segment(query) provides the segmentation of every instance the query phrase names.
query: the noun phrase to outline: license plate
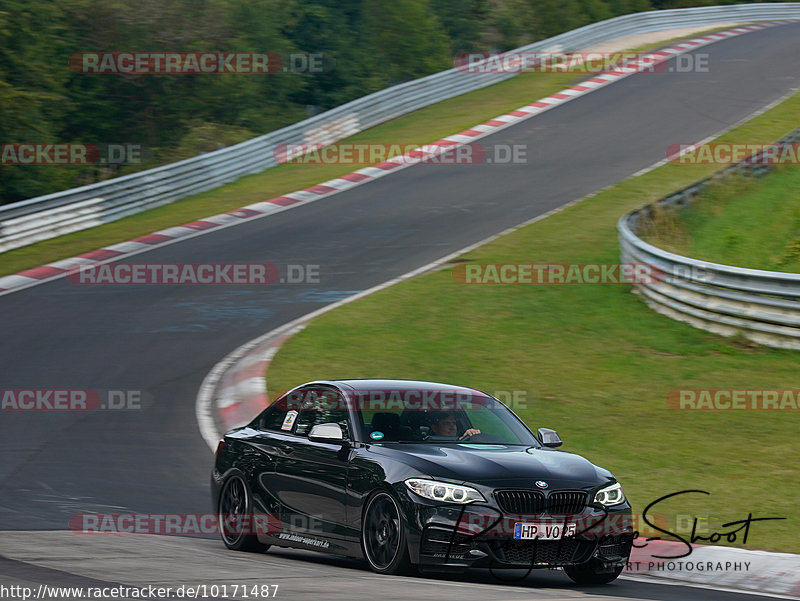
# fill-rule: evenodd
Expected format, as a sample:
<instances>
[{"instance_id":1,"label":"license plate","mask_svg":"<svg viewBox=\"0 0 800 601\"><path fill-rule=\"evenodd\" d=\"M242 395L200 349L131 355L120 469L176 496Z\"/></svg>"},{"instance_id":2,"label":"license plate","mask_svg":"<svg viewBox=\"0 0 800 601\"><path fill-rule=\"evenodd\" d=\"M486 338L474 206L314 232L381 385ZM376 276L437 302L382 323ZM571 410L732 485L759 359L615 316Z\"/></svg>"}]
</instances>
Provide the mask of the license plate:
<instances>
[{"instance_id":1,"label":"license plate","mask_svg":"<svg viewBox=\"0 0 800 601\"><path fill-rule=\"evenodd\" d=\"M523 523L516 523L513 538L524 540L532 539L547 540L560 540L561 538L575 535L576 531L576 524L551 523L529 522Z\"/></svg>"}]
</instances>

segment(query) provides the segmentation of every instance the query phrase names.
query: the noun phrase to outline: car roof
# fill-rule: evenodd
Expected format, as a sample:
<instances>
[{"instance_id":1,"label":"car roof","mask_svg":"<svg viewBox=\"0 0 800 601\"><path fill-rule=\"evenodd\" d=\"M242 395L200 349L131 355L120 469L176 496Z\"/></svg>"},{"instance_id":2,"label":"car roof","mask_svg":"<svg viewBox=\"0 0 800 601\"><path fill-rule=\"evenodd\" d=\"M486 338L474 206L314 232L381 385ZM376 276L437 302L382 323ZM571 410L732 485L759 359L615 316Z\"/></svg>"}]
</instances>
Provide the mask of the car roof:
<instances>
[{"instance_id":1,"label":"car roof","mask_svg":"<svg viewBox=\"0 0 800 601\"><path fill-rule=\"evenodd\" d=\"M393 379L340 379L315 382L321 384L330 384L336 386L344 385L355 391L386 390L409 391L407 390L446 391L450 393L467 393L471 395L490 396L485 393L476 389L467 387L436 382L415 380Z\"/></svg>"}]
</instances>

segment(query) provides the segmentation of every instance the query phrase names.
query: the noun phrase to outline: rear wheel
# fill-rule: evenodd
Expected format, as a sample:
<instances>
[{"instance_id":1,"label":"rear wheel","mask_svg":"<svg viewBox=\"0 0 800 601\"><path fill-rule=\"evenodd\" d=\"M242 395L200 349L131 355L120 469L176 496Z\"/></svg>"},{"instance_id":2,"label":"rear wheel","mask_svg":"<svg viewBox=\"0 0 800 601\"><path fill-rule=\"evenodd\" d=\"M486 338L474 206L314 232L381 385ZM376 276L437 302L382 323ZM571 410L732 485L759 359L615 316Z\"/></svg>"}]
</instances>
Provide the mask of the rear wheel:
<instances>
[{"instance_id":1,"label":"rear wheel","mask_svg":"<svg viewBox=\"0 0 800 601\"><path fill-rule=\"evenodd\" d=\"M368 502L362 523L362 547L366 560L373 571L383 574L398 574L410 572L411 566L408 554L407 539L398 504L391 495L382 491L374 495Z\"/></svg>"},{"instance_id":2,"label":"rear wheel","mask_svg":"<svg viewBox=\"0 0 800 601\"><path fill-rule=\"evenodd\" d=\"M568 577L572 579L575 583L582 585L596 585L609 583L616 579L622 572L623 567L619 567L609 571L604 571L601 563L594 559L582 564L570 566L565 566L564 570Z\"/></svg>"},{"instance_id":3,"label":"rear wheel","mask_svg":"<svg viewBox=\"0 0 800 601\"><path fill-rule=\"evenodd\" d=\"M252 503L247 485L242 477L235 475L226 480L220 495L218 510L218 523L223 542L229 549L241 551L262 552L268 549L269 545L259 542L257 537L254 533L255 526L252 514Z\"/></svg>"}]
</instances>

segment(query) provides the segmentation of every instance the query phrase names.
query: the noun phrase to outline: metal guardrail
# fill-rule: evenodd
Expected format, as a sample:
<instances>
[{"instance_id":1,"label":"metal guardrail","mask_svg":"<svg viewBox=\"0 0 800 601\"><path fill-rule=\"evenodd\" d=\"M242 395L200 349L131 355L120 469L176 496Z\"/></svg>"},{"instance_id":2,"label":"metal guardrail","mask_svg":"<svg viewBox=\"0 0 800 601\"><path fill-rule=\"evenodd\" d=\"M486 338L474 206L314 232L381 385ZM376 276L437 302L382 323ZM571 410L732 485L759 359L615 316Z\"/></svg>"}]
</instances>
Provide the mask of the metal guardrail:
<instances>
[{"instance_id":1,"label":"metal guardrail","mask_svg":"<svg viewBox=\"0 0 800 601\"><path fill-rule=\"evenodd\" d=\"M236 145L171 164L90 185L42 196L0 207L0 253L46 239L109 222L201 192L216 188L246 175L261 172L277 164L274 153L278 144L328 144L420 108L514 77L514 73L467 73L454 68L385 89L355 100L303 121ZM626 15L593 24L520 48L515 52L570 52L629 35L679 27L709 26L725 22L739 23L800 17L800 2L790 3L768 3L655 11Z\"/></svg>"},{"instance_id":2,"label":"metal guardrail","mask_svg":"<svg viewBox=\"0 0 800 601\"><path fill-rule=\"evenodd\" d=\"M617 225L622 263L644 263L652 266L659 276L635 285L635 289L655 311L705 330L728 336L740 334L753 341L768 346L800 350L800 273L766 271L723 265L694 259L667 252L643 241L636 234L640 226L650 219L654 207L650 205L621 217ZM755 155L654 203L666 208L685 207L712 182L741 172L759 176L771 170L771 166L756 162ZM800 141L800 128L777 143L796 144Z\"/></svg>"}]
</instances>

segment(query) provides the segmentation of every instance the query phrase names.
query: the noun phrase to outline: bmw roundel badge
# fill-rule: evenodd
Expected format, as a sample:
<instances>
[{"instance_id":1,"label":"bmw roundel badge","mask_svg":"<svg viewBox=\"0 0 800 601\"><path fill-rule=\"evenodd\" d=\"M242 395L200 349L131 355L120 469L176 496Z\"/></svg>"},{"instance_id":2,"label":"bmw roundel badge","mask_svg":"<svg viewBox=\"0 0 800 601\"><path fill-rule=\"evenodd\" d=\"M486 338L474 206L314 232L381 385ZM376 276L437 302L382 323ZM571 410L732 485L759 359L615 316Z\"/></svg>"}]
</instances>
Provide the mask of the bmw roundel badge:
<instances>
[{"instance_id":1,"label":"bmw roundel badge","mask_svg":"<svg viewBox=\"0 0 800 601\"><path fill-rule=\"evenodd\" d=\"M538 488L544 489L548 488L548 483L544 481L540 480L538 481L535 482L535 483Z\"/></svg>"}]
</instances>

